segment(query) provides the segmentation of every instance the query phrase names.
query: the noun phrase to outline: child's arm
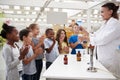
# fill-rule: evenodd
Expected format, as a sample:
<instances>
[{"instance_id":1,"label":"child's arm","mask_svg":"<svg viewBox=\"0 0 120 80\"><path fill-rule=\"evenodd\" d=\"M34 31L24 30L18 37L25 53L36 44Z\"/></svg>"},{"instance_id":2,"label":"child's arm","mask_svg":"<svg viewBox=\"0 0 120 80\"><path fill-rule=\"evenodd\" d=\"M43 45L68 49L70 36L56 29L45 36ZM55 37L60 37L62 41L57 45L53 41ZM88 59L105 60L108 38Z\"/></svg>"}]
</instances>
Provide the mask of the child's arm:
<instances>
[{"instance_id":1,"label":"child's arm","mask_svg":"<svg viewBox=\"0 0 120 80\"><path fill-rule=\"evenodd\" d=\"M68 43L70 43L70 47L73 48L74 48L79 44L83 45L82 44L82 43L84 40L88 40L89 39L85 36L79 37L78 35L78 41L74 43L73 42L72 40L75 38L71 38L70 42Z\"/></svg>"},{"instance_id":2,"label":"child's arm","mask_svg":"<svg viewBox=\"0 0 120 80\"><path fill-rule=\"evenodd\" d=\"M32 41L32 45L31 43L33 50L35 50L41 47L45 48L42 46L44 46L43 42L44 40L44 36L43 36L41 37L40 38L38 44L37 43L36 47ZM40 53L43 53L45 51L43 50L42 49Z\"/></svg>"},{"instance_id":3,"label":"child's arm","mask_svg":"<svg viewBox=\"0 0 120 80\"><path fill-rule=\"evenodd\" d=\"M26 54L28 50L28 47L26 47L23 51L22 53L21 51L20 57L19 55L18 59L13 59L13 53L10 48L7 48L2 51L4 52L3 56L5 60L7 66L9 70L14 69L20 62L20 60L22 60Z\"/></svg>"},{"instance_id":4,"label":"child's arm","mask_svg":"<svg viewBox=\"0 0 120 80\"><path fill-rule=\"evenodd\" d=\"M38 47L42 46L43 42L44 42L45 36L41 36L39 39L39 43L35 46L33 47L36 48L40 48Z\"/></svg>"},{"instance_id":5,"label":"child's arm","mask_svg":"<svg viewBox=\"0 0 120 80\"><path fill-rule=\"evenodd\" d=\"M28 58L24 58L23 62L24 64L28 64L40 54L41 48L38 49L37 48L34 52L36 53L34 54L30 57Z\"/></svg>"},{"instance_id":6,"label":"child's arm","mask_svg":"<svg viewBox=\"0 0 120 80\"><path fill-rule=\"evenodd\" d=\"M34 59L38 56L35 54L34 55L28 58L24 58L23 61L23 63L27 65L28 64Z\"/></svg>"},{"instance_id":7,"label":"child's arm","mask_svg":"<svg viewBox=\"0 0 120 80\"><path fill-rule=\"evenodd\" d=\"M32 41L31 47L32 46L33 51L37 50L37 49L41 48L41 51L38 52L41 54L44 52L44 48L39 46L43 46L43 44L38 43L38 45L36 47Z\"/></svg>"},{"instance_id":8,"label":"child's arm","mask_svg":"<svg viewBox=\"0 0 120 80\"><path fill-rule=\"evenodd\" d=\"M78 41L74 43L70 43L70 47L73 48L74 48L80 43Z\"/></svg>"},{"instance_id":9,"label":"child's arm","mask_svg":"<svg viewBox=\"0 0 120 80\"><path fill-rule=\"evenodd\" d=\"M47 52L48 53L50 53L53 48L55 44L55 39L53 39L53 43L50 47L45 49Z\"/></svg>"}]
</instances>

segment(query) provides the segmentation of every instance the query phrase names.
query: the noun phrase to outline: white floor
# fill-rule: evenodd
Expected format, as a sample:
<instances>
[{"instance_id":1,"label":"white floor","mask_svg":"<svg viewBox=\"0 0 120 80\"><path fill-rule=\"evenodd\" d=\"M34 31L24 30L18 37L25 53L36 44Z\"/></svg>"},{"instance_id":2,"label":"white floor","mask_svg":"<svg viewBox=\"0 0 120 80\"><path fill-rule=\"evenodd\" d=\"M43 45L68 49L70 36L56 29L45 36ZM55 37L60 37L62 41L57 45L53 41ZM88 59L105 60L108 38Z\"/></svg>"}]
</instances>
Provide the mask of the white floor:
<instances>
[{"instance_id":1,"label":"white floor","mask_svg":"<svg viewBox=\"0 0 120 80\"><path fill-rule=\"evenodd\" d=\"M5 64L4 60L2 56L2 52L0 48L0 80L5 80ZM42 63L44 63L43 68L43 70L41 74L41 78L40 80L46 80L46 79L42 77L43 74L45 70L45 61Z\"/></svg>"}]
</instances>

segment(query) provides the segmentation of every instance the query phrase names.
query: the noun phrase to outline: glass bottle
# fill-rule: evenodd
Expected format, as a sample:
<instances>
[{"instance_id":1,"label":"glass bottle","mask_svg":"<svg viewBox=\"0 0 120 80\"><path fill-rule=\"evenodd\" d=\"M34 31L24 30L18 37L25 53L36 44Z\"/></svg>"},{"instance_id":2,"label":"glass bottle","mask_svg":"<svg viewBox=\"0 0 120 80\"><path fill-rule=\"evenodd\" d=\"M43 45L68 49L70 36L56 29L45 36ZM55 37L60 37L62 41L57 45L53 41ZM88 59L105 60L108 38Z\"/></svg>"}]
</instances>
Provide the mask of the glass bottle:
<instances>
[{"instance_id":1,"label":"glass bottle","mask_svg":"<svg viewBox=\"0 0 120 80\"><path fill-rule=\"evenodd\" d=\"M81 61L81 54L79 50L77 54L76 53L77 61Z\"/></svg>"},{"instance_id":2,"label":"glass bottle","mask_svg":"<svg viewBox=\"0 0 120 80\"><path fill-rule=\"evenodd\" d=\"M67 65L68 63L68 59L67 55L64 55L64 64Z\"/></svg>"}]
</instances>

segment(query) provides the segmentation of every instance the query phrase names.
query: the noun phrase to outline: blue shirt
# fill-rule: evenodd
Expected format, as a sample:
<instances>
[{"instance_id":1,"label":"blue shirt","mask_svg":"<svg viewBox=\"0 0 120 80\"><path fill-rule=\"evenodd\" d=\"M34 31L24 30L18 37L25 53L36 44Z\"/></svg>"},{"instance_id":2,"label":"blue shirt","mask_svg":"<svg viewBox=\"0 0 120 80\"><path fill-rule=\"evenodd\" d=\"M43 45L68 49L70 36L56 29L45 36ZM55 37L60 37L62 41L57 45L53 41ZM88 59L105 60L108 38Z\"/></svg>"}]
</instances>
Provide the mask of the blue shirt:
<instances>
[{"instance_id":1,"label":"blue shirt","mask_svg":"<svg viewBox=\"0 0 120 80\"><path fill-rule=\"evenodd\" d=\"M78 35L72 35L69 40L69 43L74 43L78 41ZM76 49L83 49L83 46L80 44L79 44L74 48L72 48L71 54L76 54L75 48Z\"/></svg>"}]
</instances>

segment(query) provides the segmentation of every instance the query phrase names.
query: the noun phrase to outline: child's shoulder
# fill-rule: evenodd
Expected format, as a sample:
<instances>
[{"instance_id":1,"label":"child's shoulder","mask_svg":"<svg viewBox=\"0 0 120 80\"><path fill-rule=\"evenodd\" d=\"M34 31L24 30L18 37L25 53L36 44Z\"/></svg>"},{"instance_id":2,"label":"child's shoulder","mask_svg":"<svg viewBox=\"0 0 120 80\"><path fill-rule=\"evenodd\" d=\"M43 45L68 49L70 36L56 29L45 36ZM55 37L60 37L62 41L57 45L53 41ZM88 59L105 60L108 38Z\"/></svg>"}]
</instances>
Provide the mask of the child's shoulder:
<instances>
[{"instance_id":1,"label":"child's shoulder","mask_svg":"<svg viewBox=\"0 0 120 80\"><path fill-rule=\"evenodd\" d=\"M48 41L47 42L52 40L48 39L50 38L45 38L44 41Z\"/></svg>"},{"instance_id":2,"label":"child's shoulder","mask_svg":"<svg viewBox=\"0 0 120 80\"><path fill-rule=\"evenodd\" d=\"M5 45L4 43L3 50L7 51L5 50L11 50L11 46L6 43Z\"/></svg>"},{"instance_id":3,"label":"child's shoulder","mask_svg":"<svg viewBox=\"0 0 120 80\"><path fill-rule=\"evenodd\" d=\"M74 35L70 36L70 39L73 39L77 37L77 35Z\"/></svg>"}]
</instances>

